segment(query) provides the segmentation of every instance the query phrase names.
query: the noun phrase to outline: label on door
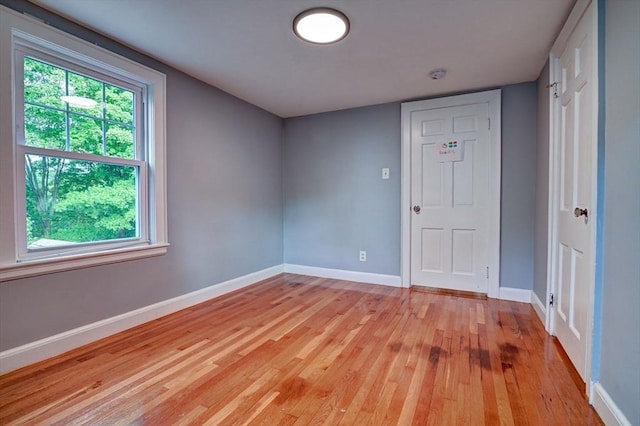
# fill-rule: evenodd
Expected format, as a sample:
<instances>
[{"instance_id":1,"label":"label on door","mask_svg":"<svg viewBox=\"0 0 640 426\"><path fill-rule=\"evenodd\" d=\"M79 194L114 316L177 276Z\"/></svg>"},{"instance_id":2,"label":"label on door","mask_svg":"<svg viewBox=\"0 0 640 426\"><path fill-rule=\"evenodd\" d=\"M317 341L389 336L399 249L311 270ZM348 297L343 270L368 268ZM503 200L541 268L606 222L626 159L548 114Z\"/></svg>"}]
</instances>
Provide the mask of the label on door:
<instances>
[{"instance_id":1,"label":"label on door","mask_svg":"<svg viewBox=\"0 0 640 426\"><path fill-rule=\"evenodd\" d=\"M464 160L464 141L458 141L454 140L448 142L442 143L437 153L437 157L439 162L455 162Z\"/></svg>"}]
</instances>

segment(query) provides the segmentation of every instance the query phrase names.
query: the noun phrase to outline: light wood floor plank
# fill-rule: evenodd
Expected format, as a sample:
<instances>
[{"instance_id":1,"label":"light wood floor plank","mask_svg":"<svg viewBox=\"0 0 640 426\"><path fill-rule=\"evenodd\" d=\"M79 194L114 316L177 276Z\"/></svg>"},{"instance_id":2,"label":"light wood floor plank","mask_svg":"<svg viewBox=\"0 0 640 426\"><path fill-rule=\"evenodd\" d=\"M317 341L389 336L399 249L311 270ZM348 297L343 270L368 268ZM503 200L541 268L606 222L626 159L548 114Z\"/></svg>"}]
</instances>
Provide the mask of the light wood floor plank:
<instances>
[{"instance_id":1,"label":"light wood floor plank","mask_svg":"<svg viewBox=\"0 0 640 426\"><path fill-rule=\"evenodd\" d=\"M210 425L510 425L598 425L602 423L575 382L575 377L553 339L548 336L530 305L419 289L411 290L289 274L283 274L261 282L0 377L0 425L97 424Z\"/></svg>"}]
</instances>

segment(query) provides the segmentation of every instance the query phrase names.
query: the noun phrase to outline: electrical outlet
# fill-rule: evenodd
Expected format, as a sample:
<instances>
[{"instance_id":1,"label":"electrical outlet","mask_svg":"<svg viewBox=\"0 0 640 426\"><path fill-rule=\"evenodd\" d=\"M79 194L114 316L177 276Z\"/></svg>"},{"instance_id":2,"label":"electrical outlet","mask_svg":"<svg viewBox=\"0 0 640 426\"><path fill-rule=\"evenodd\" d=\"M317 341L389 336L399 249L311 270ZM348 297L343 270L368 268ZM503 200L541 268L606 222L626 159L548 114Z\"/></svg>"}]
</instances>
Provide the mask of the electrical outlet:
<instances>
[{"instance_id":1,"label":"electrical outlet","mask_svg":"<svg viewBox=\"0 0 640 426\"><path fill-rule=\"evenodd\" d=\"M367 254L366 251L360 251L359 254L359 260L362 262L366 262L367 258Z\"/></svg>"}]
</instances>

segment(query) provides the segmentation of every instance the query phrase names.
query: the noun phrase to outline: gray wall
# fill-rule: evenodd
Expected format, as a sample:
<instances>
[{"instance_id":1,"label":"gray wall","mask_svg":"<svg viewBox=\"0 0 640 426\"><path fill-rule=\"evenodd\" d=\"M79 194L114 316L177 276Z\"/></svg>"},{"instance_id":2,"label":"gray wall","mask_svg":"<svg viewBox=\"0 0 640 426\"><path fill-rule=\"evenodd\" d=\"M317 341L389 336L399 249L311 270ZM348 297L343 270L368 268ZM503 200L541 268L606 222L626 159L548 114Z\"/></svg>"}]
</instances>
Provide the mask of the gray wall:
<instances>
[{"instance_id":1,"label":"gray wall","mask_svg":"<svg viewBox=\"0 0 640 426\"><path fill-rule=\"evenodd\" d=\"M285 218L284 258L286 263L385 274L399 275L400 265L400 103L393 103L300 117L285 120L284 144ZM381 180L381 167L390 167L390 180ZM367 262L359 262L358 255L360 250L367 250Z\"/></svg>"},{"instance_id":2,"label":"gray wall","mask_svg":"<svg viewBox=\"0 0 640 426\"><path fill-rule=\"evenodd\" d=\"M394 103L301 117L285 120L284 172L285 186L285 263L395 275L400 275L400 178L399 169L401 148L400 103ZM526 83L502 87L502 189L501 286L530 289L533 285L533 263L536 173L536 83ZM381 167L391 167L391 180L380 180ZM358 252L367 249L368 262L358 262Z\"/></svg>"},{"instance_id":3,"label":"gray wall","mask_svg":"<svg viewBox=\"0 0 640 426\"><path fill-rule=\"evenodd\" d=\"M0 350L4 350L106 318L126 312L282 263L282 119L218 90L47 13L27 3L2 1L23 8L89 40L167 73L167 151L169 252L165 256L0 283Z\"/></svg>"},{"instance_id":4,"label":"gray wall","mask_svg":"<svg viewBox=\"0 0 640 426\"><path fill-rule=\"evenodd\" d=\"M535 219L537 148L537 90L535 82L506 86L502 92L502 169L501 202L501 247L500 252L501 264L500 286L527 289L533 289Z\"/></svg>"},{"instance_id":5,"label":"gray wall","mask_svg":"<svg viewBox=\"0 0 640 426\"><path fill-rule=\"evenodd\" d=\"M547 282L548 226L549 174L549 128L550 124L549 90L546 86L549 82L549 62L547 61L537 81L537 148L536 179L535 221L534 242L534 263L533 290L539 300L546 304Z\"/></svg>"},{"instance_id":6,"label":"gray wall","mask_svg":"<svg viewBox=\"0 0 640 426\"><path fill-rule=\"evenodd\" d=\"M605 98L606 118L605 132L604 221L603 291L601 329L600 382L632 424L639 425L640 419L640 330L640 149L640 0L606 1L606 31L605 40L606 94Z\"/></svg>"}]
</instances>

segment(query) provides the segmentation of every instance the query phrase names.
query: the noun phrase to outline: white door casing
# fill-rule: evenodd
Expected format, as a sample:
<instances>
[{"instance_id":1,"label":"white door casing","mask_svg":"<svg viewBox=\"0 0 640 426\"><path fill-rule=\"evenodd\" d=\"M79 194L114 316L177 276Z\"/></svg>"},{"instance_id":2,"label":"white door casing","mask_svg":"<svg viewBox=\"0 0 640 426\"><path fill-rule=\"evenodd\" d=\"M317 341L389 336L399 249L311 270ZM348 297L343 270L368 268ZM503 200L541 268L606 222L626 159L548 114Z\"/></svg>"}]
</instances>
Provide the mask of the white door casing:
<instances>
[{"instance_id":1,"label":"white door casing","mask_svg":"<svg viewBox=\"0 0 640 426\"><path fill-rule=\"evenodd\" d=\"M498 297L500 197L500 90L402 104L403 134L402 181L403 187L402 224L402 282L405 287L415 284L441 288L487 293L492 297ZM440 162L436 154L442 143L454 141L464 145L464 161Z\"/></svg>"},{"instance_id":2,"label":"white door casing","mask_svg":"<svg viewBox=\"0 0 640 426\"><path fill-rule=\"evenodd\" d=\"M595 6L587 1L577 4L552 50L550 57L551 81L557 85L551 89L550 210L550 233L549 258L551 262L548 287L549 296L554 302L547 316L547 329L557 337L581 377L589 386L592 344L595 266L597 138L597 19Z\"/></svg>"}]
</instances>

